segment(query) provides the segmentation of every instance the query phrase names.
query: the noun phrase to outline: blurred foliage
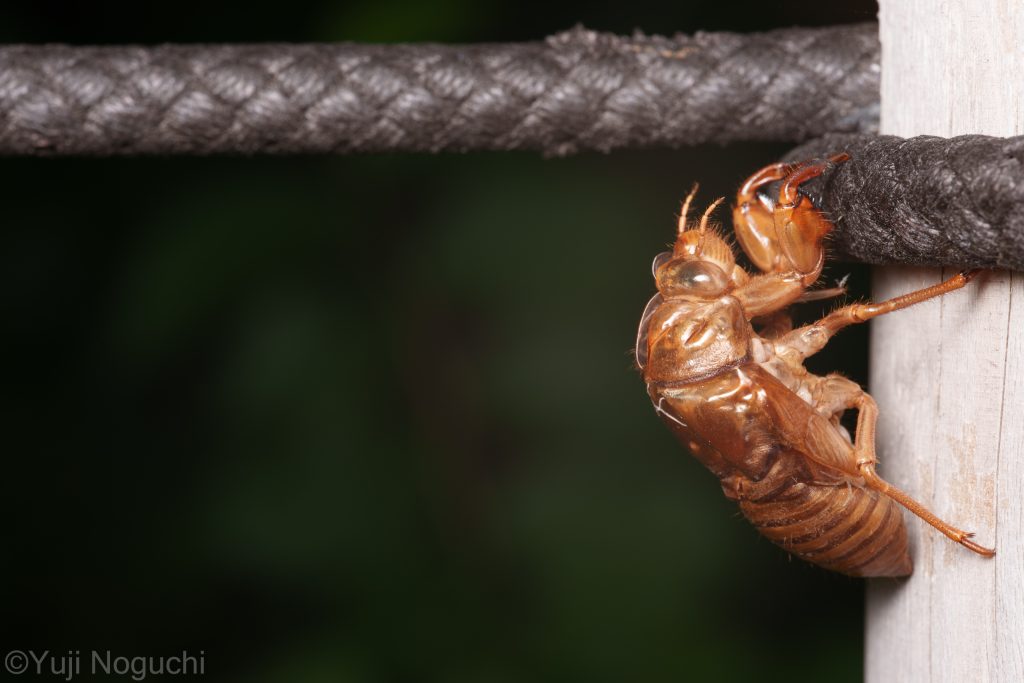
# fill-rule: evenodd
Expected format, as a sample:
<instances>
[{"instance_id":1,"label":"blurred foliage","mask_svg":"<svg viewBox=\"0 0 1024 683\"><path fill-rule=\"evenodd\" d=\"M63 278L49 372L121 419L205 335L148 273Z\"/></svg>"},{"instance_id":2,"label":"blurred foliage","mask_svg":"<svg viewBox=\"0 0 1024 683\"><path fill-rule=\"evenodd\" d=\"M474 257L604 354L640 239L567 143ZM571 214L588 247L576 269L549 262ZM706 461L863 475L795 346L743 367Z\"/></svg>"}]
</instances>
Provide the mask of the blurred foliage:
<instances>
[{"instance_id":1,"label":"blurred foliage","mask_svg":"<svg viewBox=\"0 0 1024 683\"><path fill-rule=\"evenodd\" d=\"M4 644L10 647L108 649L131 655L205 650L208 676L231 681L540 681L819 680L860 680L862 584L797 562L758 536L654 416L628 355L640 311L652 291L649 260L670 240L679 199L699 179L704 200L731 193L747 174L783 153L785 146L741 145L544 159L532 154L390 155L338 158L0 160L4 208L0 289L5 362L2 412L5 458ZM611 31L739 30L871 20L874 5L723 3L631 3L486 6L461 0L222 6L186 1L160 7L132 3L24 4L0 8L0 40L89 43L294 40L533 40L576 23ZM812 366L865 380L866 331L845 332ZM832 277L851 271L855 295L866 292L866 269L833 265Z\"/></svg>"}]
</instances>

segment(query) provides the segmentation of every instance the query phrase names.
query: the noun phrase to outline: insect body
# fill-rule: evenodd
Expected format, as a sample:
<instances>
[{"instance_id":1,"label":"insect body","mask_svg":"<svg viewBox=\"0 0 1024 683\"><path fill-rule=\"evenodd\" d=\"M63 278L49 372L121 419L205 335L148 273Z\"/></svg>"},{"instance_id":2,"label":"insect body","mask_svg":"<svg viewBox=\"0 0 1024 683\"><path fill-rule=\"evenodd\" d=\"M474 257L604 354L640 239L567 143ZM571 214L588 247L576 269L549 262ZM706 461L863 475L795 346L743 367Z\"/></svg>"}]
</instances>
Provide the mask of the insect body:
<instances>
[{"instance_id":1,"label":"insect body","mask_svg":"<svg viewBox=\"0 0 1024 683\"><path fill-rule=\"evenodd\" d=\"M819 278L824 264L823 240L833 226L798 190L801 184L848 157L844 153L821 163L768 166L750 177L739 191L734 212L735 231L741 247L761 273L752 275L736 264L731 248L708 225L709 216L721 199L710 206L695 227L687 224L687 210L697 188L685 201L673 250L657 256L652 267L658 290L642 316L635 355L656 410L691 452L719 478L724 492L764 536L795 555L826 568L854 576L904 576L912 572L903 518L897 504L902 505L950 538L986 557L995 553L969 540L972 535L951 526L875 473L874 433L878 410L874 401L859 385L839 375L817 376L804 369L803 360L822 349L840 329L963 287L978 271L963 272L940 284L879 303L846 305L810 325L794 329L786 310L792 303L842 294L843 288L807 291ZM854 438L839 424L847 409L859 410ZM757 191L781 180L777 202Z\"/></svg>"}]
</instances>

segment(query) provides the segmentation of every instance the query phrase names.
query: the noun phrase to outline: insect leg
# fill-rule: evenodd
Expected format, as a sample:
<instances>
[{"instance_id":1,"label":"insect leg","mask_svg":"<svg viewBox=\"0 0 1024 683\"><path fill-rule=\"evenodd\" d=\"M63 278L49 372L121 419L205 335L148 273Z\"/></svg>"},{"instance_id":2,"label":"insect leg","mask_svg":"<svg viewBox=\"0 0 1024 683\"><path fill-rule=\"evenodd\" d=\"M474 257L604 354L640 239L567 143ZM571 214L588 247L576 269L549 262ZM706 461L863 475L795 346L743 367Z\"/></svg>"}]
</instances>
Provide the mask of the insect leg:
<instances>
[{"instance_id":1,"label":"insect leg","mask_svg":"<svg viewBox=\"0 0 1024 683\"><path fill-rule=\"evenodd\" d=\"M798 300L805 290L801 275L790 272L776 272L754 276L744 285L731 292L740 302L748 319L763 317L786 308Z\"/></svg>"},{"instance_id":2,"label":"insect leg","mask_svg":"<svg viewBox=\"0 0 1024 683\"><path fill-rule=\"evenodd\" d=\"M846 286L841 284L834 287L807 291L798 298L797 303L801 303L813 301L817 301L841 296L847 293Z\"/></svg>"},{"instance_id":3,"label":"insect leg","mask_svg":"<svg viewBox=\"0 0 1024 683\"><path fill-rule=\"evenodd\" d=\"M817 380L811 388L812 402L816 409L835 418L839 417L847 409L859 408L858 402L859 396L865 392L859 384L839 374L831 374Z\"/></svg>"},{"instance_id":4,"label":"insect leg","mask_svg":"<svg viewBox=\"0 0 1024 683\"><path fill-rule=\"evenodd\" d=\"M879 492L895 501L954 541L985 557L992 557L996 551L984 547L970 540L973 534L957 528L942 520L906 493L885 481L875 471L877 460L875 446L875 430L879 412L875 400L856 383L839 376L828 376L823 382L820 393L816 398L816 405L830 413L847 408L857 408L858 415L853 454L856 460L856 469L864 479L866 486Z\"/></svg>"},{"instance_id":5,"label":"insect leg","mask_svg":"<svg viewBox=\"0 0 1024 683\"><path fill-rule=\"evenodd\" d=\"M780 310L756 320L752 321L756 326L758 335L764 338L771 339L778 338L793 330L793 323L791 315L785 310Z\"/></svg>"},{"instance_id":6,"label":"insect leg","mask_svg":"<svg viewBox=\"0 0 1024 683\"><path fill-rule=\"evenodd\" d=\"M765 272L771 272L785 268L776 233L772 202L764 195L758 193L759 189L771 183L784 179L800 166L799 165L776 163L761 169L749 177L737 193L736 204L733 210L733 221L735 234L741 247L756 267Z\"/></svg>"},{"instance_id":7,"label":"insect leg","mask_svg":"<svg viewBox=\"0 0 1024 683\"><path fill-rule=\"evenodd\" d=\"M855 304L838 309L820 321L832 334L851 324L863 322L875 317L902 309L962 288L981 272L981 268L961 272L941 283L928 287L878 303Z\"/></svg>"},{"instance_id":8,"label":"insect leg","mask_svg":"<svg viewBox=\"0 0 1024 683\"><path fill-rule=\"evenodd\" d=\"M773 218L781 252L792 269L804 276L804 284L809 285L818 278L824 263L824 248L821 241L833 228L832 223L814 207L810 199L798 192L800 185L822 174L833 164L848 160L846 153L833 156L825 162L799 167L786 177L780 189L777 203L774 208Z\"/></svg>"},{"instance_id":9,"label":"insect leg","mask_svg":"<svg viewBox=\"0 0 1024 683\"><path fill-rule=\"evenodd\" d=\"M975 534L954 527L940 519L930 511L903 491L891 485L876 474L873 465L866 464L859 469L868 487L876 490L892 499L951 539L984 557L991 557L995 556L995 550L984 547L970 540Z\"/></svg>"},{"instance_id":10,"label":"insect leg","mask_svg":"<svg viewBox=\"0 0 1024 683\"><path fill-rule=\"evenodd\" d=\"M738 238L748 255L765 273L752 279L733 293L740 301L749 318L761 317L788 306L806 295L804 290L818 278L824 265L823 237L831 231L833 226L813 205L809 199L797 192L801 184L822 174L832 164L844 161L849 157L844 152L818 164L790 166L778 164L763 169L749 179L738 195L739 203L734 218ZM767 226L767 212L770 202L755 194L756 188L784 177L778 203L773 206L773 229Z\"/></svg>"},{"instance_id":11,"label":"insect leg","mask_svg":"<svg viewBox=\"0 0 1024 683\"><path fill-rule=\"evenodd\" d=\"M963 287L981 271L975 269L959 273L941 283L878 303L853 304L840 308L814 323L797 329L780 338L778 343L792 348L805 358L821 350L834 335L849 325L864 322L878 316L905 308Z\"/></svg>"},{"instance_id":12,"label":"insect leg","mask_svg":"<svg viewBox=\"0 0 1024 683\"><path fill-rule=\"evenodd\" d=\"M873 467L877 464L875 449L875 427L878 415L878 409L874 399L855 382L839 375L830 375L821 379L812 392L815 407L819 410L828 413L835 419L848 409L858 409L858 417L854 440L854 455L858 469L863 464Z\"/></svg>"}]
</instances>

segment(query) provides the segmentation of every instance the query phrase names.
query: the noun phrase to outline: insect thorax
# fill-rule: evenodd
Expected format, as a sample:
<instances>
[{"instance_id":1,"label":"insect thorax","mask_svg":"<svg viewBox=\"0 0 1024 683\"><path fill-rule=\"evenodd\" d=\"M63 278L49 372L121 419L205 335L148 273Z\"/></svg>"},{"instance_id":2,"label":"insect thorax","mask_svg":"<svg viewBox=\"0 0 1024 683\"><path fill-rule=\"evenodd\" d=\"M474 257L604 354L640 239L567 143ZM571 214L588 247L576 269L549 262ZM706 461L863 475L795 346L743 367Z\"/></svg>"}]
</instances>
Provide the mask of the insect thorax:
<instances>
[{"instance_id":1,"label":"insect thorax","mask_svg":"<svg viewBox=\"0 0 1024 683\"><path fill-rule=\"evenodd\" d=\"M645 370L645 380L655 383L674 383L694 381L712 376L722 370L733 367L749 356L752 331L738 300L729 295L710 302L695 301L683 298L665 300L651 317L647 330L648 360Z\"/></svg>"}]
</instances>

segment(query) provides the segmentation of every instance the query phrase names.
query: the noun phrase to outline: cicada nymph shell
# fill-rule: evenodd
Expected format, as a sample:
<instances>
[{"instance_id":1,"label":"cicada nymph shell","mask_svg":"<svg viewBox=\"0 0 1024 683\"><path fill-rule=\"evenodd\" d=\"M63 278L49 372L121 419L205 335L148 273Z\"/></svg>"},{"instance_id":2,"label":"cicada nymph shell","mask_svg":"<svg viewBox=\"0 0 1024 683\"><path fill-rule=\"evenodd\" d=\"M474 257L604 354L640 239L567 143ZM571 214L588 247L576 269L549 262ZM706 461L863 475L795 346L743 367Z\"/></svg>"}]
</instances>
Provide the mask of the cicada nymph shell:
<instances>
[{"instance_id":1,"label":"cicada nymph shell","mask_svg":"<svg viewBox=\"0 0 1024 683\"><path fill-rule=\"evenodd\" d=\"M901 505L955 541L986 557L995 553L971 541L971 535L944 522L877 474L874 439L878 405L859 385L839 375L817 376L807 371L802 361L820 350L843 328L964 287L978 271L962 272L940 284L887 301L844 306L809 325L794 329L787 311L793 303L842 294L844 289L809 290L819 279L826 258L822 242L833 225L798 191L801 184L848 157L843 153L824 161L791 165L776 164L758 171L740 188L733 214L737 242L760 272L752 275L736 264L732 249L707 223L719 199L691 226L687 213L696 188L684 203L673 250L659 255L652 266L658 291L645 308L637 335L636 358L655 409L681 441L720 481L724 492L761 534L796 556L831 570L854 576L905 576L912 572ZM843 412L858 410L857 428L853 437L839 424ZM773 200L758 191L780 181L778 196Z\"/></svg>"}]
</instances>

